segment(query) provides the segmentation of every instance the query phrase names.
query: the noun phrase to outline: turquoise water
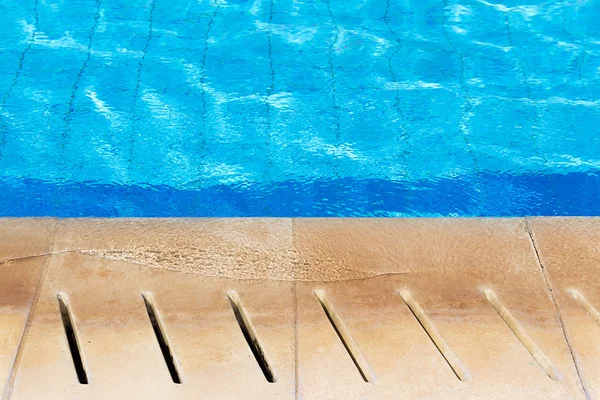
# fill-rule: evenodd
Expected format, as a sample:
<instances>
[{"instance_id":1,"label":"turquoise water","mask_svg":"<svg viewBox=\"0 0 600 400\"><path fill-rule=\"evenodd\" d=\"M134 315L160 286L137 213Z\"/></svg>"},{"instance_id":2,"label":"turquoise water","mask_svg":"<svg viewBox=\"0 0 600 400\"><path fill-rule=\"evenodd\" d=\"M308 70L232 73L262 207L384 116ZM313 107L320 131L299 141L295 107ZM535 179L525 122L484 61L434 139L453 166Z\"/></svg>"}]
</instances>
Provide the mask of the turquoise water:
<instances>
[{"instance_id":1,"label":"turquoise water","mask_svg":"<svg viewBox=\"0 0 600 400\"><path fill-rule=\"evenodd\" d=\"M243 1L3 0L0 9L0 216L463 216L600 215L600 1L439 1L417 0Z\"/></svg>"}]
</instances>

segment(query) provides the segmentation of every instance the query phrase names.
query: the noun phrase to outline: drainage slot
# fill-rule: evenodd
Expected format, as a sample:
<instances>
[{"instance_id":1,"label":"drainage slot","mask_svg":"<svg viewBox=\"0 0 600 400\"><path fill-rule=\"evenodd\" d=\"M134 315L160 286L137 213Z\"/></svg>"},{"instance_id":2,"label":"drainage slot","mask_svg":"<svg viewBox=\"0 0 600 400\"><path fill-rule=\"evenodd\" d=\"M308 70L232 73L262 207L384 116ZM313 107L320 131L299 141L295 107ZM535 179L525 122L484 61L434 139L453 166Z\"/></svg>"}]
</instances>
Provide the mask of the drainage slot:
<instances>
[{"instance_id":1,"label":"drainage slot","mask_svg":"<svg viewBox=\"0 0 600 400\"><path fill-rule=\"evenodd\" d=\"M369 382L373 381L367 362L362 356L359 350L336 311L325 296L324 292L320 290L313 291L314 292L329 321L351 358L362 377L365 382Z\"/></svg>"},{"instance_id":2,"label":"drainage slot","mask_svg":"<svg viewBox=\"0 0 600 400\"><path fill-rule=\"evenodd\" d=\"M181 380L169 342L157 313L153 302L151 293L146 293L142 295L148 314L152 326L158 342L166 364L170 373L173 382L177 384L181 384Z\"/></svg>"},{"instance_id":3,"label":"drainage slot","mask_svg":"<svg viewBox=\"0 0 600 400\"><path fill-rule=\"evenodd\" d=\"M586 300L584 296L577 291L572 289L571 294L572 296L596 323L600 326L600 313Z\"/></svg>"},{"instance_id":4,"label":"drainage slot","mask_svg":"<svg viewBox=\"0 0 600 400\"><path fill-rule=\"evenodd\" d=\"M554 367L535 343L525 332L516 319L512 316L510 312L492 291L487 288L484 292L486 297L489 302L523 345L529 352L551 379L555 380L559 380L558 374Z\"/></svg>"},{"instance_id":5,"label":"drainage slot","mask_svg":"<svg viewBox=\"0 0 600 400\"><path fill-rule=\"evenodd\" d=\"M468 372L445 341L419 305L408 291L401 291L400 295L403 299L412 313L446 361L459 380L464 381L469 381L470 379Z\"/></svg>"},{"instance_id":6,"label":"drainage slot","mask_svg":"<svg viewBox=\"0 0 600 400\"><path fill-rule=\"evenodd\" d=\"M66 296L63 294L58 294L57 297L62 320L69 346L79 383L82 384L88 384L88 377L84 365L75 327L72 319Z\"/></svg>"},{"instance_id":7,"label":"drainage slot","mask_svg":"<svg viewBox=\"0 0 600 400\"><path fill-rule=\"evenodd\" d=\"M229 291L227 295L233 311L239 326L252 352L266 379L270 383L274 383L276 380L273 372L271 369L260 344L253 326L250 320L241 304L240 299L234 291Z\"/></svg>"}]
</instances>

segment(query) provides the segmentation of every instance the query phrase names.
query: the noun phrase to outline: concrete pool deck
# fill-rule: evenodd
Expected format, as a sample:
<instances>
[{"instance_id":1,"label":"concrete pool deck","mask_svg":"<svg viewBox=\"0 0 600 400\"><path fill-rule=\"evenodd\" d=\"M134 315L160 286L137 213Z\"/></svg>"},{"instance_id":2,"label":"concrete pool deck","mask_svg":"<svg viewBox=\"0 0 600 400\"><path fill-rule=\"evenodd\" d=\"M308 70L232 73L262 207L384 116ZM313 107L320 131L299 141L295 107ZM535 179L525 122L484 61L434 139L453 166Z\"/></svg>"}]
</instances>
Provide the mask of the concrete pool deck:
<instances>
[{"instance_id":1,"label":"concrete pool deck","mask_svg":"<svg viewBox=\"0 0 600 400\"><path fill-rule=\"evenodd\" d=\"M163 399L232 398L282 399L399 398L422 399L600 399L600 218L501 219L0 219L0 372L2 399L149 398Z\"/></svg>"}]
</instances>

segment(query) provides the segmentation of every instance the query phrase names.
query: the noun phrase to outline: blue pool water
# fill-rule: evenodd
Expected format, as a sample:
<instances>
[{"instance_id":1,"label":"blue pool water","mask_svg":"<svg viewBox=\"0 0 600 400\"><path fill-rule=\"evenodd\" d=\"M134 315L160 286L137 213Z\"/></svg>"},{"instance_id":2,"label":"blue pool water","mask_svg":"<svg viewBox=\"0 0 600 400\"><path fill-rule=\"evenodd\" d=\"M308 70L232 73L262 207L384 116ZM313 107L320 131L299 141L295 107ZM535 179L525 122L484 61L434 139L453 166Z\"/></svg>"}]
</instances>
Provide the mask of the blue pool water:
<instances>
[{"instance_id":1,"label":"blue pool water","mask_svg":"<svg viewBox=\"0 0 600 400\"><path fill-rule=\"evenodd\" d=\"M600 215L600 2L595 0L544 1L450 0L4 0L0 7L0 216L467 216Z\"/></svg>"}]
</instances>

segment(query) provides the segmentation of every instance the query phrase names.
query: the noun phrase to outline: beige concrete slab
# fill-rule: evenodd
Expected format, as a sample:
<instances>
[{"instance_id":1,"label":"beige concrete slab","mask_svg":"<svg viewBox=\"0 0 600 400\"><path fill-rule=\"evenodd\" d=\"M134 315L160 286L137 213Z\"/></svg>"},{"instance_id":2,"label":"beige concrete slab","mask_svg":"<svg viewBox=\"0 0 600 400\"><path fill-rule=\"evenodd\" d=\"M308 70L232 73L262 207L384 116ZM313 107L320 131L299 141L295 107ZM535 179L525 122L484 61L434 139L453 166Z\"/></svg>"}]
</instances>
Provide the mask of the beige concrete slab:
<instances>
[{"instance_id":1,"label":"beige concrete slab","mask_svg":"<svg viewBox=\"0 0 600 400\"><path fill-rule=\"evenodd\" d=\"M54 229L56 224L56 220L50 219L4 219L0 218L0 262L21 258L47 254L50 248Z\"/></svg>"},{"instance_id":2,"label":"beige concrete slab","mask_svg":"<svg viewBox=\"0 0 600 400\"><path fill-rule=\"evenodd\" d=\"M15 376L11 399L50 398L250 398L273 399L299 398L538 399L584 398L583 390L524 219L421 220L329 219L162 219L156 220L59 220L46 273ZM57 299L59 292L68 300L89 382L86 386L78 382ZM141 294L149 294L172 353L182 384L173 383ZM268 382L239 325L249 325L251 340L257 343L276 381ZM243 322L237 321L228 294L243 308ZM22 230L38 222L22 220ZM580 245L587 250L591 241Z\"/></svg>"},{"instance_id":3,"label":"beige concrete slab","mask_svg":"<svg viewBox=\"0 0 600 400\"><path fill-rule=\"evenodd\" d=\"M23 337L26 324L40 279L47 257L39 256L48 253L50 249L54 220L38 220L0 219L0 387L0 393L4 393L10 384L11 374L13 367L17 361L18 349Z\"/></svg>"},{"instance_id":4,"label":"beige concrete slab","mask_svg":"<svg viewBox=\"0 0 600 400\"><path fill-rule=\"evenodd\" d=\"M308 286L300 297L300 393L309 393L308 398L319 398L319 393L328 393L332 398L343 392L347 398L389 398L396 393L403 393L409 398L540 398L579 398L583 396L579 381L522 220L296 220L294 233L296 250L317 276L321 268L343 266L351 271L352 281L323 283ZM309 324L318 324L318 333L326 329L326 322L308 293L311 286L317 286L328 294L372 369L377 381L372 384L362 383L334 335L318 337L318 345L303 342L310 339ZM399 289L409 291L452 350L467 373L469 381L460 381L454 374L397 293ZM558 380L551 379L485 298L484 289L492 289L527 333L551 362L559 376ZM326 367L336 379L327 379L321 363L338 364L339 368ZM364 275L381 276L375 279L365 279Z\"/></svg>"},{"instance_id":5,"label":"beige concrete slab","mask_svg":"<svg viewBox=\"0 0 600 400\"><path fill-rule=\"evenodd\" d=\"M188 263L186 252L181 255L171 248L189 249L197 264L210 263L218 277L220 267L234 271L250 259L259 264L269 263L271 252L261 252L260 248L269 245L260 224L251 224L248 232L243 231L248 223L228 224L219 230L222 223L214 221L201 226L183 221L162 221L156 230L140 226L130 229L104 222L82 224L78 221L63 221L57 235L57 251L72 251L53 256L32 324L13 390L12 399L51 398L130 398L135 393L134 398L270 398L277 399L294 398L294 324L292 283L276 281L265 287L263 282L225 278L218 279L179 269ZM228 300L227 291L235 291L257 334L258 338L276 377L276 383L267 382L245 339ZM68 297L79 338L89 381L87 386L78 383L59 312L56 295L63 292ZM183 384L174 384L162 355L143 302L141 293L152 293L156 309L169 340ZM140 264L139 260L126 257L156 251L155 264ZM284 234L271 235L274 241L285 240ZM223 250L215 254L209 248L221 245ZM279 232L279 228L273 224L266 227ZM229 243L223 238L228 234L232 238ZM177 273L167 267L171 262ZM128 249L120 253L109 250Z\"/></svg>"},{"instance_id":6,"label":"beige concrete slab","mask_svg":"<svg viewBox=\"0 0 600 400\"><path fill-rule=\"evenodd\" d=\"M530 221L532 231L541 260L560 306L561 314L583 377L587 385L591 398L596 399L600 398L600 331L600 320L597 313L600 309L600 218L561 218L543 219L537 218Z\"/></svg>"},{"instance_id":7,"label":"beige concrete slab","mask_svg":"<svg viewBox=\"0 0 600 400\"><path fill-rule=\"evenodd\" d=\"M56 239L55 251L82 251L90 255L111 260L120 260L147 268L221 278L248 279L269 279L282 280L289 279L294 271L291 262L293 257L292 236L292 221L288 219L122 219L90 220L81 219L62 220Z\"/></svg>"},{"instance_id":8,"label":"beige concrete slab","mask_svg":"<svg viewBox=\"0 0 600 400\"><path fill-rule=\"evenodd\" d=\"M34 300L36 289L39 283L46 257L37 257L0 264L0 394L8 389L12 369L16 362L17 353L23 337L27 320Z\"/></svg>"},{"instance_id":9,"label":"beige concrete slab","mask_svg":"<svg viewBox=\"0 0 600 400\"><path fill-rule=\"evenodd\" d=\"M294 384L295 380L293 292L291 283L273 282L267 289L262 282L204 279L193 279L182 277L178 287L178 293L174 293L171 286L160 285L153 291L160 300L160 310L163 315L175 353L180 361L183 382L181 392L183 398L240 398L261 399L268 398L279 399L294 398ZM269 383L252 353L235 318L227 293L234 290L256 333L258 341L274 377L274 383Z\"/></svg>"}]
</instances>

